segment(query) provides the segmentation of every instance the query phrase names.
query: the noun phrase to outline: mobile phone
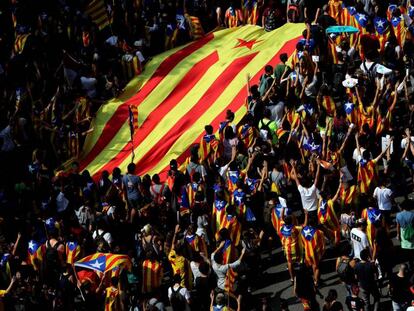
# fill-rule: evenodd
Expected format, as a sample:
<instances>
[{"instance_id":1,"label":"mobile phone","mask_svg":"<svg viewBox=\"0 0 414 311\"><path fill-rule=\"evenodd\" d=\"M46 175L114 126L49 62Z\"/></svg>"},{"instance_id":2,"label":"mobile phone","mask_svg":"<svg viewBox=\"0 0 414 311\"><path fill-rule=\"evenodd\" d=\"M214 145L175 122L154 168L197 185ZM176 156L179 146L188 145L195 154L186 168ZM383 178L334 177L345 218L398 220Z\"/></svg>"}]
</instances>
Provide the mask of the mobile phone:
<instances>
[{"instance_id":1,"label":"mobile phone","mask_svg":"<svg viewBox=\"0 0 414 311\"><path fill-rule=\"evenodd\" d=\"M312 61L315 62L319 62L319 56L317 55L313 55L312 57Z\"/></svg>"}]
</instances>

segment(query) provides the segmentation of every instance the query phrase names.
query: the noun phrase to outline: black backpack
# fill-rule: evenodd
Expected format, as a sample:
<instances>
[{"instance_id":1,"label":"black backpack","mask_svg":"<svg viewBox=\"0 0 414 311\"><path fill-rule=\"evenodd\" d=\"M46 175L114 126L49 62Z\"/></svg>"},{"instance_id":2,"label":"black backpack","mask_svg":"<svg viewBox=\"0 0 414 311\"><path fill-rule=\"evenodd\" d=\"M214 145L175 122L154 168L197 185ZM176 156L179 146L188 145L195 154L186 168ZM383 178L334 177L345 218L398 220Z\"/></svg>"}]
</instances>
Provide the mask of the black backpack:
<instances>
[{"instance_id":1,"label":"black backpack","mask_svg":"<svg viewBox=\"0 0 414 311\"><path fill-rule=\"evenodd\" d=\"M95 239L96 245L99 246L99 244L102 244L102 249L99 251L104 252L109 251L109 245L105 239L104 240L104 235L107 233L104 231L100 234L99 235L99 230L96 230L97 235Z\"/></svg>"},{"instance_id":2,"label":"black backpack","mask_svg":"<svg viewBox=\"0 0 414 311\"><path fill-rule=\"evenodd\" d=\"M61 243L60 242L56 242L54 246L52 247L49 240L46 242L45 259L46 267L51 270L56 270L59 266L59 260L60 262L59 255L58 250L57 250Z\"/></svg>"},{"instance_id":3,"label":"black backpack","mask_svg":"<svg viewBox=\"0 0 414 311\"><path fill-rule=\"evenodd\" d=\"M260 129L260 136L265 140L269 139L273 139L273 134L270 129L269 126L271 124L272 120L270 120L266 123L262 122L264 121L262 120L260 121L262 125Z\"/></svg>"},{"instance_id":4,"label":"black backpack","mask_svg":"<svg viewBox=\"0 0 414 311\"><path fill-rule=\"evenodd\" d=\"M180 291L182 288L180 285L176 291L174 288L174 286L171 287L172 293L170 299L170 303L173 310L176 311L182 311L186 310L186 304L185 297L182 296L180 292Z\"/></svg>"}]
</instances>

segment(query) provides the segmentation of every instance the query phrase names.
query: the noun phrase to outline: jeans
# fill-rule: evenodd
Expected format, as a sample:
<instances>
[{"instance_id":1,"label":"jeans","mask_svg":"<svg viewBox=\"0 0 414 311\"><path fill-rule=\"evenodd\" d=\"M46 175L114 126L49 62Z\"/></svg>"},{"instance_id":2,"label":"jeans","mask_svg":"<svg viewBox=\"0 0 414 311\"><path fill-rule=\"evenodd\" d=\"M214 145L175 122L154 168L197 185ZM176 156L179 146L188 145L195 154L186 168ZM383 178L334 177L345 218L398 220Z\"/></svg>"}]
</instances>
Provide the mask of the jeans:
<instances>
[{"instance_id":1,"label":"jeans","mask_svg":"<svg viewBox=\"0 0 414 311\"><path fill-rule=\"evenodd\" d=\"M365 311L371 311L369 310L378 311L379 309L380 295L378 290L377 288L369 289L365 289L361 288L361 297L363 300L365 304ZM370 302L370 296L374 297L373 298L373 306L371 309Z\"/></svg>"}]
</instances>

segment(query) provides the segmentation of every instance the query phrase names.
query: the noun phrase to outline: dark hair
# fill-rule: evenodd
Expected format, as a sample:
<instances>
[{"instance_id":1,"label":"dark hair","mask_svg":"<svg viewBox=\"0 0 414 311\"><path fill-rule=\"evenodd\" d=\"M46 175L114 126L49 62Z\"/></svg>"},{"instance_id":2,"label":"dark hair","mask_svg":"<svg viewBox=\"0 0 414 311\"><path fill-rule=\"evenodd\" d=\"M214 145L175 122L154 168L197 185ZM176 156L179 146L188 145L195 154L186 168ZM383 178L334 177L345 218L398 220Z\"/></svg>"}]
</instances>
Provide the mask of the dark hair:
<instances>
[{"instance_id":1,"label":"dark hair","mask_svg":"<svg viewBox=\"0 0 414 311\"><path fill-rule=\"evenodd\" d=\"M213 133L213 127L210 125L206 125L205 128L206 133L210 135Z\"/></svg>"},{"instance_id":2,"label":"dark hair","mask_svg":"<svg viewBox=\"0 0 414 311\"><path fill-rule=\"evenodd\" d=\"M273 73L273 67L270 65L266 65L265 68L265 72L268 73Z\"/></svg>"},{"instance_id":3,"label":"dark hair","mask_svg":"<svg viewBox=\"0 0 414 311\"><path fill-rule=\"evenodd\" d=\"M181 278L180 274L176 273L178 274L174 274L172 279L172 283L173 285L177 283L181 283Z\"/></svg>"},{"instance_id":4,"label":"dark hair","mask_svg":"<svg viewBox=\"0 0 414 311\"><path fill-rule=\"evenodd\" d=\"M288 59L288 57L287 53L282 53L280 56L280 60L285 63Z\"/></svg>"},{"instance_id":5,"label":"dark hair","mask_svg":"<svg viewBox=\"0 0 414 311\"><path fill-rule=\"evenodd\" d=\"M127 172L130 174L134 174L136 167L137 166L133 163L129 163L131 164L128 164L127 168Z\"/></svg>"},{"instance_id":6,"label":"dark hair","mask_svg":"<svg viewBox=\"0 0 414 311\"><path fill-rule=\"evenodd\" d=\"M361 260L366 261L368 261L370 257L370 253L369 249L365 248L366 249L361 250L360 255Z\"/></svg>"},{"instance_id":7,"label":"dark hair","mask_svg":"<svg viewBox=\"0 0 414 311\"><path fill-rule=\"evenodd\" d=\"M326 296L325 300L327 303L331 303L335 300L337 299L338 295L337 291L334 289L330 289L327 296Z\"/></svg>"}]
</instances>

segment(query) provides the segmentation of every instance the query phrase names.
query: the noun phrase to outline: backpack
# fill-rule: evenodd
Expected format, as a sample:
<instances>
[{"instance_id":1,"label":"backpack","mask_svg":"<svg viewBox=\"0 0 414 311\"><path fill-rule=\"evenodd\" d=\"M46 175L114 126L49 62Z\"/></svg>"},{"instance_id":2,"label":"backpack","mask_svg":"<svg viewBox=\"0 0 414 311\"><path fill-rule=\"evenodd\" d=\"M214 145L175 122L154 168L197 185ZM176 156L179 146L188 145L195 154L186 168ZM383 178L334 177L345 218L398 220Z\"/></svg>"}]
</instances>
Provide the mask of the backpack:
<instances>
[{"instance_id":1,"label":"backpack","mask_svg":"<svg viewBox=\"0 0 414 311\"><path fill-rule=\"evenodd\" d=\"M300 0L292 0L290 6L289 4L287 15L289 20L294 23L297 22L298 22L299 16L299 4Z\"/></svg>"},{"instance_id":2,"label":"backpack","mask_svg":"<svg viewBox=\"0 0 414 311\"><path fill-rule=\"evenodd\" d=\"M151 189L154 195L153 200L157 205L162 205L164 201L163 197L163 193L165 186L165 184L162 184L160 190L157 192L155 189L155 185L153 185L152 184Z\"/></svg>"},{"instance_id":3,"label":"backpack","mask_svg":"<svg viewBox=\"0 0 414 311\"><path fill-rule=\"evenodd\" d=\"M275 29L276 29L276 14L275 10L271 9L265 19L265 26L264 24L265 31L271 31Z\"/></svg>"},{"instance_id":4,"label":"backpack","mask_svg":"<svg viewBox=\"0 0 414 311\"><path fill-rule=\"evenodd\" d=\"M370 68L368 69L366 65L366 61L365 60L362 64L366 72L367 78L365 81L366 97L368 101L372 100L374 96L376 88L376 82L375 80L376 76L376 72L375 68L377 64L376 62L373 62Z\"/></svg>"},{"instance_id":5,"label":"backpack","mask_svg":"<svg viewBox=\"0 0 414 311\"><path fill-rule=\"evenodd\" d=\"M350 262L351 260L347 258L348 259L341 258L338 266L337 271L336 271L341 281L348 283L351 281L352 281L353 271L352 267L350 266Z\"/></svg>"},{"instance_id":6,"label":"backpack","mask_svg":"<svg viewBox=\"0 0 414 311\"><path fill-rule=\"evenodd\" d=\"M411 223L408 227L404 228L403 232L402 233L402 238L407 241L413 241L414 237L414 229L412 224Z\"/></svg>"},{"instance_id":7,"label":"backpack","mask_svg":"<svg viewBox=\"0 0 414 311\"><path fill-rule=\"evenodd\" d=\"M272 133L269 127L270 123L271 125L272 120L270 120L265 124L262 119L261 121L260 121L262 125L260 129L260 135L262 139L266 141L266 140L274 138L273 137Z\"/></svg>"},{"instance_id":8,"label":"backpack","mask_svg":"<svg viewBox=\"0 0 414 311\"><path fill-rule=\"evenodd\" d=\"M55 243L56 244L52 247L49 240L46 243L45 259L46 267L49 269L54 270L58 268L59 266L59 260L60 262L59 255L58 250L57 250L61 243L59 241Z\"/></svg>"},{"instance_id":9,"label":"backpack","mask_svg":"<svg viewBox=\"0 0 414 311\"><path fill-rule=\"evenodd\" d=\"M186 310L186 303L185 298L181 295L180 291L182 288L180 285L176 291L174 288L174 286L171 287L172 293L171 292L170 302L171 306L174 311L182 311Z\"/></svg>"},{"instance_id":10,"label":"backpack","mask_svg":"<svg viewBox=\"0 0 414 311\"><path fill-rule=\"evenodd\" d=\"M104 231L100 234L99 235L99 230L96 230L97 235L95 239L96 244L98 247L101 243L102 245L102 249L99 251L109 251L109 246L108 242L104 239L104 235L107 233Z\"/></svg>"}]
</instances>

